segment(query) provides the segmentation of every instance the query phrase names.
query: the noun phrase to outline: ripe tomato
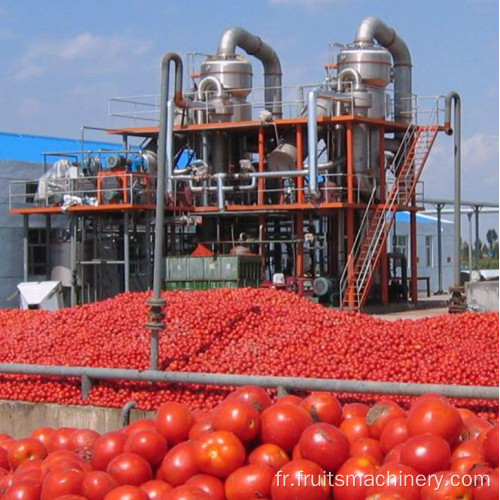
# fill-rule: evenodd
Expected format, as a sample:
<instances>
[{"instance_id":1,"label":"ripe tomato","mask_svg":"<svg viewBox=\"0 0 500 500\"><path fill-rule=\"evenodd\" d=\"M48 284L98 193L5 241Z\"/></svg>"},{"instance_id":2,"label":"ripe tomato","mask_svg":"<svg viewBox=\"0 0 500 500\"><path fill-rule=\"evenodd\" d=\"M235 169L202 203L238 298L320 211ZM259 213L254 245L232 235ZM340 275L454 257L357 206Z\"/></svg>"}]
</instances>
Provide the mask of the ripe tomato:
<instances>
[{"instance_id":1,"label":"ripe tomato","mask_svg":"<svg viewBox=\"0 0 500 500\"><path fill-rule=\"evenodd\" d=\"M102 500L108 492L119 486L115 479L110 475L102 471L93 471L86 474L81 485L81 494L89 500Z\"/></svg>"},{"instance_id":2,"label":"ripe tomato","mask_svg":"<svg viewBox=\"0 0 500 500\"><path fill-rule=\"evenodd\" d=\"M379 441L383 452L387 453L397 445L405 442L408 438L408 433L407 418L397 418L387 423L382 432Z\"/></svg>"},{"instance_id":3,"label":"ripe tomato","mask_svg":"<svg viewBox=\"0 0 500 500\"><path fill-rule=\"evenodd\" d=\"M469 457L463 457L452 461L450 466L450 470L457 472L461 474L468 474L475 468L480 465L486 465L483 460L477 458Z\"/></svg>"},{"instance_id":4,"label":"ripe tomato","mask_svg":"<svg viewBox=\"0 0 500 500\"><path fill-rule=\"evenodd\" d=\"M260 413L271 405L272 401L269 395L265 389L255 386L243 386L232 392L226 399L226 401L233 400L239 400L244 401L250 404Z\"/></svg>"},{"instance_id":5,"label":"ripe tomato","mask_svg":"<svg viewBox=\"0 0 500 500\"><path fill-rule=\"evenodd\" d=\"M483 447L484 453L486 458L492 467L498 467L499 463L499 426L498 424L487 432L484 440Z\"/></svg>"},{"instance_id":6,"label":"ripe tomato","mask_svg":"<svg viewBox=\"0 0 500 500\"><path fill-rule=\"evenodd\" d=\"M81 489L82 484L85 477L85 473L79 470L71 469L66 470L49 472L43 481L40 500L52 500L59 496L70 494L79 494Z\"/></svg>"},{"instance_id":7,"label":"ripe tomato","mask_svg":"<svg viewBox=\"0 0 500 500\"><path fill-rule=\"evenodd\" d=\"M46 447L47 447L49 439L49 438L53 433L54 435L55 430L54 428L46 427L39 427L33 431L30 437L34 438L38 440Z\"/></svg>"},{"instance_id":8,"label":"ripe tomato","mask_svg":"<svg viewBox=\"0 0 500 500\"><path fill-rule=\"evenodd\" d=\"M41 492L41 483L28 480L24 480L15 483L10 486L2 497L3 500L39 500Z\"/></svg>"},{"instance_id":9,"label":"ripe tomato","mask_svg":"<svg viewBox=\"0 0 500 500\"><path fill-rule=\"evenodd\" d=\"M427 483L421 488L421 500L440 500L447 499L472 500L472 486L466 486L467 482L463 480L465 478L455 472L449 471L442 471L429 476Z\"/></svg>"},{"instance_id":10,"label":"ripe tomato","mask_svg":"<svg viewBox=\"0 0 500 500\"><path fill-rule=\"evenodd\" d=\"M366 437L370 437L370 433L367 426L365 417L351 417L351 418L344 420L341 424L339 428L346 436L350 443L351 443L360 438Z\"/></svg>"},{"instance_id":11,"label":"ripe tomato","mask_svg":"<svg viewBox=\"0 0 500 500\"><path fill-rule=\"evenodd\" d=\"M275 471L268 466L262 465L247 465L236 470L227 477L225 484L225 494L227 500L247 500L269 498L271 491L271 485L274 477Z\"/></svg>"},{"instance_id":12,"label":"ripe tomato","mask_svg":"<svg viewBox=\"0 0 500 500\"><path fill-rule=\"evenodd\" d=\"M379 465L383 462L384 454L378 441L372 438L359 438L351 443L350 448L350 456L355 457L367 457L371 459L375 464Z\"/></svg>"},{"instance_id":13,"label":"ripe tomato","mask_svg":"<svg viewBox=\"0 0 500 500\"><path fill-rule=\"evenodd\" d=\"M276 405L287 404L297 405L300 406L303 400L303 399L298 396L290 394L290 395L283 396L278 398L274 404Z\"/></svg>"},{"instance_id":14,"label":"ripe tomato","mask_svg":"<svg viewBox=\"0 0 500 500\"><path fill-rule=\"evenodd\" d=\"M354 417L361 417L365 418L369 410L369 406L363 403L350 403L343 406L343 410L342 417L343 415L343 420L348 419Z\"/></svg>"},{"instance_id":15,"label":"ripe tomato","mask_svg":"<svg viewBox=\"0 0 500 500\"><path fill-rule=\"evenodd\" d=\"M420 435L413 436L404 443L401 452L401 463L410 466L418 472L427 475L442 470L446 470L450 463L451 453L449 443L440 436L435 434L428 433Z\"/></svg>"},{"instance_id":16,"label":"ripe tomato","mask_svg":"<svg viewBox=\"0 0 500 500\"><path fill-rule=\"evenodd\" d=\"M166 438L168 445L174 445L186 440L188 437L189 431L194 422L194 417L190 409L186 406L182 404L173 402L169 402L161 405L157 412L155 421L157 430Z\"/></svg>"},{"instance_id":17,"label":"ripe tomato","mask_svg":"<svg viewBox=\"0 0 500 500\"><path fill-rule=\"evenodd\" d=\"M47 451L45 447L41 442L34 438L24 438L11 443L8 448L7 456L10 467L14 470L22 463L27 460L39 459L42 460L47 456Z\"/></svg>"},{"instance_id":18,"label":"ripe tomato","mask_svg":"<svg viewBox=\"0 0 500 500\"><path fill-rule=\"evenodd\" d=\"M127 439L126 435L120 432L110 432L102 435L95 442L92 454L91 465L94 470L106 471L108 465L111 460L123 452L124 445Z\"/></svg>"},{"instance_id":19,"label":"ripe tomato","mask_svg":"<svg viewBox=\"0 0 500 500\"><path fill-rule=\"evenodd\" d=\"M379 439L386 425L392 420L399 418L404 418L406 415L405 411L395 402L388 400L382 400L371 407L366 416L366 421L370 436L376 439Z\"/></svg>"},{"instance_id":20,"label":"ripe tomato","mask_svg":"<svg viewBox=\"0 0 500 500\"><path fill-rule=\"evenodd\" d=\"M210 495L211 500L226 500L225 494L224 483L219 479L213 476L204 474L197 474L186 481L186 485L192 486L200 489L204 491Z\"/></svg>"},{"instance_id":21,"label":"ripe tomato","mask_svg":"<svg viewBox=\"0 0 500 500\"><path fill-rule=\"evenodd\" d=\"M184 486L179 486L172 490L168 495L168 500L212 500L208 493L197 487L189 485L182 485Z\"/></svg>"},{"instance_id":22,"label":"ripe tomato","mask_svg":"<svg viewBox=\"0 0 500 500\"><path fill-rule=\"evenodd\" d=\"M148 496L146 493L136 486L124 485L114 489L105 495L104 500L149 500Z\"/></svg>"},{"instance_id":23,"label":"ripe tomato","mask_svg":"<svg viewBox=\"0 0 500 500\"><path fill-rule=\"evenodd\" d=\"M174 486L182 485L192 476L196 475L199 471L196 461L193 442L186 441L175 446L168 451L163 460L159 469L162 479Z\"/></svg>"},{"instance_id":24,"label":"ripe tomato","mask_svg":"<svg viewBox=\"0 0 500 500\"><path fill-rule=\"evenodd\" d=\"M261 416L261 441L263 444L268 443L274 444L282 448L285 452L289 453L297 443L302 433L313 421L307 411L297 405L289 404L276 404L264 410Z\"/></svg>"},{"instance_id":25,"label":"ripe tomato","mask_svg":"<svg viewBox=\"0 0 500 500\"><path fill-rule=\"evenodd\" d=\"M100 436L100 434L95 431L88 429L77 429L70 435L68 441L67 445L67 449L74 452L80 457L87 462L91 462L90 461L95 443Z\"/></svg>"},{"instance_id":26,"label":"ripe tomato","mask_svg":"<svg viewBox=\"0 0 500 500\"><path fill-rule=\"evenodd\" d=\"M493 427L491 423L484 419L479 417L474 416L464 421L464 425L466 430L466 439L476 439L480 441L480 442L484 441L485 436L488 431Z\"/></svg>"},{"instance_id":27,"label":"ripe tomato","mask_svg":"<svg viewBox=\"0 0 500 500\"><path fill-rule=\"evenodd\" d=\"M472 473L474 478L473 491L473 500L496 500L500 498L499 491L499 468L493 469L487 466L477 466Z\"/></svg>"},{"instance_id":28,"label":"ripe tomato","mask_svg":"<svg viewBox=\"0 0 500 500\"><path fill-rule=\"evenodd\" d=\"M313 392L301 402L300 406L302 406L311 416L314 422L323 422L338 426L342 419L342 407L339 401L333 394L326 392Z\"/></svg>"},{"instance_id":29,"label":"ripe tomato","mask_svg":"<svg viewBox=\"0 0 500 500\"><path fill-rule=\"evenodd\" d=\"M199 420L194 423L189 430L188 439L194 441L204 434L209 433L214 431L213 418L212 416L207 416Z\"/></svg>"},{"instance_id":30,"label":"ripe tomato","mask_svg":"<svg viewBox=\"0 0 500 500\"><path fill-rule=\"evenodd\" d=\"M154 429L150 430L138 430L128 436L123 448L124 452L134 453L142 457L153 467L159 464L163 459L168 449L167 441L164 436Z\"/></svg>"},{"instance_id":31,"label":"ripe tomato","mask_svg":"<svg viewBox=\"0 0 500 500\"><path fill-rule=\"evenodd\" d=\"M283 465L289 461L289 458L285 451L276 445L270 443L261 445L256 448L248 455L248 464L266 465L271 467L276 471L280 469Z\"/></svg>"},{"instance_id":32,"label":"ripe tomato","mask_svg":"<svg viewBox=\"0 0 500 500\"><path fill-rule=\"evenodd\" d=\"M324 470L317 464L308 460L294 460L284 465L275 475L271 488L271 496L272 500L294 500L298 499L317 500L326 500L330 498L331 488Z\"/></svg>"},{"instance_id":33,"label":"ripe tomato","mask_svg":"<svg viewBox=\"0 0 500 500\"><path fill-rule=\"evenodd\" d=\"M68 442L70 437L76 429L72 428L67 428L63 427L55 430L48 438L47 447L47 451L50 453L54 451L67 449Z\"/></svg>"},{"instance_id":34,"label":"ripe tomato","mask_svg":"<svg viewBox=\"0 0 500 500\"><path fill-rule=\"evenodd\" d=\"M167 500L168 496L167 494L175 488L164 481L154 479L143 483L139 488L148 495L149 500Z\"/></svg>"},{"instance_id":35,"label":"ripe tomato","mask_svg":"<svg viewBox=\"0 0 500 500\"><path fill-rule=\"evenodd\" d=\"M90 472L91 469L89 465L80 458L74 453L68 450L58 450L51 453L42 461L41 469L43 476L44 476L50 472L69 470L79 470L83 472Z\"/></svg>"},{"instance_id":36,"label":"ripe tomato","mask_svg":"<svg viewBox=\"0 0 500 500\"><path fill-rule=\"evenodd\" d=\"M337 470L336 479L333 489L333 496L335 500L364 500L368 489L368 478L372 478L376 473L376 466L369 458L361 457L351 457Z\"/></svg>"},{"instance_id":37,"label":"ripe tomato","mask_svg":"<svg viewBox=\"0 0 500 500\"><path fill-rule=\"evenodd\" d=\"M246 455L244 446L238 438L232 433L225 431L217 431L203 436L194 444L194 450L196 463L199 469L202 473L214 475L214 476L224 478L228 476L235 470L243 465Z\"/></svg>"},{"instance_id":38,"label":"ripe tomato","mask_svg":"<svg viewBox=\"0 0 500 500\"><path fill-rule=\"evenodd\" d=\"M258 411L251 404L242 400L234 399L232 400L227 400L222 403L215 410L213 414L213 426L215 430L221 430L234 433L244 444L254 440L258 436L260 429L260 416Z\"/></svg>"},{"instance_id":39,"label":"ripe tomato","mask_svg":"<svg viewBox=\"0 0 500 500\"><path fill-rule=\"evenodd\" d=\"M467 457L471 458L475 458L480 460L484 463L486 461L483 448L478 440L469 439L459 444L453 451L451 457L451 461L454 461L458 459Z\"/></svg>"},{"instance_id":40,"label":"ripe tomato","mask_svg":"<svg viewBox=\"0 0 500 500\"><path fill-rule=\"evenodd\" d=\"M405 465L396 463L386 463L381 466L374 478L374 484L368 488L367 496L387 493L397 495L406 500L420 500L420 488L417 483L416 479L419 474L413 469Z\"/></svg>"},{"instance_id":41,"label":"ripe tomato","mask_svg":"<svg viewBox=\"0 0 500 500\"><path fill-rule=\"evenodd\" d=\"M154 478L150 464L142 457L133 453L122 453L111 460L108 465L106 472L112 476L117 481L119 485L127 485L138 486Z\"/></svg>"},{"instance_id":42,"label":"ripe tomato","mask_svg":"<svg viewBox=\"0 0 500 500\"><path fill-rule=\"evenodd\" d=\"M325 470L331 472L336 472L341 465L346 461L349 456L349 441L342 431L332 425L324 423L318 423L310 426L303 432L298 443L300 455L304 459L312 461L318 464Z\"/></svg>"},{"instance_id":43,"label":"ripe tomato","mask_svg":"<svg viewBox=\"0 0 500 500\"><path fill-rule=\"evenodd\" d=\"M462 429L462 420L457 409L450 404L445 398L436 396L425 396L418 399L411 407L408 414L408 427L409 435L412 436L429 432L437 434L444 438L451 446L455 443L459 437Z\"/></svg>"},{"instance_id":44,"label":"ripe tomato","mask_svg":"<svg viewBox=\"0 0 500 500\"><path fill-rule=\"evenodd\" d=\"M150 430L156 430L156 424L155 420L144 418L133 421L123 429L122 428L122 432L128 435L132 434L137 431Z\"/></svg>"}]
</instances>

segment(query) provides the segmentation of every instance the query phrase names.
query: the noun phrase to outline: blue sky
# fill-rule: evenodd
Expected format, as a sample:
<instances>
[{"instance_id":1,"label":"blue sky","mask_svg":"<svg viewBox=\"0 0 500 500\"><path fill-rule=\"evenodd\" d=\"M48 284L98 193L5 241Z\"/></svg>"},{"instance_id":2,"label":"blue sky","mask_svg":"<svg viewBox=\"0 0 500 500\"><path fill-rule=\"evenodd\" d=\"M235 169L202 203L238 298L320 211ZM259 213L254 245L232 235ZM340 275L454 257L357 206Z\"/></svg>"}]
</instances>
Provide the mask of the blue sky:
<instances>
[{"instance_id":1,"label":"blue sky","mask_svg":"<svg viewBox=\"0 0 500 500\"><path fill-rule=\"evenodd\" d=\"M258 35L275 49L282 62L284 85L319 82L324 78L323 64L328 61L328 43L333 42L351 43L362 18L376 16L395 29L406 42L412 54L414 92L422 96L446 95L451 89L461 93L463 104L463 199L498 201L499 49L498 0L248 0L244 1L200 0L119 0L57 1L2 0L0 4L0 131L71 137L79 137L81 125L108 126L108 98L159 93L160 59L165 52L174 51L184 56L190 52L215 53L220 35L229 27L240 26ZM453 139L443 135L439 139L429 160L424 177L426 194L430 197L452 198ZM262 85L260 64L254 61L254 85ZM490 227L498 227L497 216L489 216L483 220Z\"/></svg>"}]
</instances>

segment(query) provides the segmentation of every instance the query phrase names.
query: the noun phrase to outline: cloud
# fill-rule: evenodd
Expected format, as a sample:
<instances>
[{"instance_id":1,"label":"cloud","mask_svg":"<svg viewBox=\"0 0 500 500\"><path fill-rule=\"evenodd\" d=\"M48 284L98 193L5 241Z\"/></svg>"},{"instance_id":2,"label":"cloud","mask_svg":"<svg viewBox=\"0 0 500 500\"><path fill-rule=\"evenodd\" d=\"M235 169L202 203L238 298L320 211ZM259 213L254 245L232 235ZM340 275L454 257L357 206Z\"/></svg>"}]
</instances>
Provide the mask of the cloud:
<instances>
[{"instance_id":1,"label":"cloud","mask_svg":"<svg viewBox=\"0 0 500 500\"><path fill-rule=\"evenodd\" d=\"M481 172L481 169L495 161L498 166L498 160L499 140L497 136L487 135L481 133L477 133L472 136L464 140L462 144L462 162L465 170L473 172Z\"/></svg>"},{"instance_id":2,"label":"cloud","mask_svg":"<svg viewBox=\"0 0 500 500\"><path fill-rule=\"evenodd\" d=\"M68 39L58 40L41 40L33 41L19 61L15 76L15 80L24 80L50 73L58 68L69 71L76 65L79 72L89 75L94 74L109 74L119 72L131 67L137 62L137 58L145 55L151 47L150 42L115 36L106 37L92 34L87 32Z\"/></svg>"}]
</instances>

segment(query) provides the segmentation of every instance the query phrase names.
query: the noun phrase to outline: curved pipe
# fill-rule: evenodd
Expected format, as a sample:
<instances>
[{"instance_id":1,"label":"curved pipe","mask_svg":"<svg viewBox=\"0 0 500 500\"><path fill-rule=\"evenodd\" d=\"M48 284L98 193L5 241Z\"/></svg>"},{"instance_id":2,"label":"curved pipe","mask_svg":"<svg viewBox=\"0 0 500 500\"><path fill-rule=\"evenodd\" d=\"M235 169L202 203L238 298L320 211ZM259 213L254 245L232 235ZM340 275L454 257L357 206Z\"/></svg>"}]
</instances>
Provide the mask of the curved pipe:
<instances>
[{"instance_id":1,"label":"curved pipe","mask_svg":"<svg viewBox=\"0 0 500 500\"><path fill-rule=\"evenodd\" d=\"M372 44L374 40L387 49L388 49L392 56L394 64L394 90L395 98L394 109L395 121L407 123L411 121L412 109L412 69L411 56L408 48L405 42L398 35L395 30L387 26L384 22L374 17L370 17L363 20L360 24L357 31L354 44Z\"/></svg>"},{"instance_id":2,"label":"curved pipe","mask_svg":"<svg viewBox=\"0 0 500 500\"><path fill-rule=\"evenodd\" d=\"M198 89L198 99L201 100L203 99L203 93L207 92L207 88L210 89L210 87L216 91L216 97L222 97L224 90L220 81L216 78L212 76L206 76L200 83Z\"/></svg>"},{"instance_id":3,"label":"curved pipe","mask_svg":"<svg viewBox=\"0 0 500 500\"><path fill-rule=\"evenodd\" d=\"M346 68L338 74L338 86L339 90L343 91L343 85L345 81L349 81L354 83L354 87L350 90L359 90L362 86L362 80L361 76L357 71L352 68Z\"/></svg>"},{"instance_id":4,"label":"curved pipe","mask_svg":"<svg viewBox=\"0 0 500 500\"><path fill-rule=\"evenodd\" d=\"M461 230L461 99L459 93L452 91L447 94L445 101L445 121L444 125L445 131L448 135L455 134L454 143L454 224L455 228L454 249L454 281L455 287L460 287L460 262ZM452 101L454 101L454 129L451 128L451 115Z\"/></svg>"},{"instance_id":5,"label":"curved pipe","mask_svg":"<svg viewBox=\"0 0 500 500\"><path fill-rule=\"evenodd\" d=\"M254 56L262 62L264 69L265 103L265 109L270 110L275 118L282 118L282 78L281 63L274 49L264 42L257 36L252 34L244 29L239 27L234 27L227 30L222 36L219 42L218 49L218 55L229 56L235 55L236 47L240 47L248 54Z\"/></svg>"}]
</instances>

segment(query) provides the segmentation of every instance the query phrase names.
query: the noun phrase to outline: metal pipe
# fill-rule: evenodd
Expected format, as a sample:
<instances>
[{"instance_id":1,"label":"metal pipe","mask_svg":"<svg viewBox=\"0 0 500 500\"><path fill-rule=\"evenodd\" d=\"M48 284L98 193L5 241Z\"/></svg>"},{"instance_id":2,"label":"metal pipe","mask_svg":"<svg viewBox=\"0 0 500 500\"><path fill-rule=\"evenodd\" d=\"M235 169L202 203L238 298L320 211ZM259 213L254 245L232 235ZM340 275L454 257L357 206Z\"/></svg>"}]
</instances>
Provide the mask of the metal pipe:
<instances>
[{"instance_id":1,"label":"metal pipe","mask_svg":"<svg viewBox=\"0 0 500 500\"><path fill-rule=\"evenodd\" d=\"M234 27L227 30L222 36L219 42L218 49L218 55L229 56L235 55L235 51L236 47L240 47L248 54L254 56L262 62L264 69L265 108L273 113L274 118L282 118L282 74L280 61L274 49L264 42L257 36L252 34L244 29L239 27Z\"/></svg>"},{"instance_id":2,"label":"metal pipe","mask_svg":"<svg viewBox=\"0 0 500 500\"><path fill-rule=\"evenodd\" d=\"M123 243L124 259L124 291L126 292L130 291L130 217L128 211L124 211L124 239Z\"/></svg>"},{"instance_id":3,"label":"metal pipe","mask_svg":"<svg viewBox=\"0 0 500 500\"><path fill-rule=\"evenodd\" d=\"M454 249L454 283L455 287L459 287L461 283L460 276L460 257L461 235L461 141L461 99L459 93L452 91L447 94L445 101L445 121L444 126L446 134L450 135L454 133L454 224L455 228ZM454 101L454 129L451 128L451 109L452 101Z\"/></svg>"},{"instance_id":4,"label":"metal pipe","mask_svg":"<svg viewBox=\"0 0 500 500\"><path fill-rule=\"evenodd\" d=\"M254 385L271 388L280 386L294 390L322 391L377 394L412 395L419 395L427 393L439 393L447 397L456 398L499 400L499 388L490 386L469 386L368 381L345 380L247 375L147 370L143 371L128 369L98 368L71 366L55 366L0 363L0 373L80 378L84 376L98 380L125 380L153 382L199 384L229 386Z\"/></svg>"},{"instance_id":5,"label":"metal pipe","mask_svg":"<svg viewBox=\"0 0 500 500\"><path fill-rule=\"evenodd\" d=\"M437 255L438 261L438 289L435 294L443 294L442 283L442 231L441 212L444 205L439 203L436 208L437 208L437 249L438 257Z\"/></svg>"},{"instance_id":6,"label":"metal pipe","mask_svg":"<svg viewBox=\"0 0 500 500\"><path fill-rule=\"evenodd\" d=\"M29 215L25 214L23 216L23 281L28 283L29 277Z\"/></svg>"},{"instance_id":7,"label":"metal pipe","mask_svg":"<svg viewBox=\"0 0 500 500\"><path fill-rule=\"evenodd\" d=\"M344 81L349 81L354 82L354 86L349 90L359 90L362 86L362 80L361 76L357 71L352 68L344 68L338 75L338 86L339 90L342 90Z\"/></svg>"},{"instance_id":8,"label":"metal pipe","mask_svg":"<svg viewBox=\"0 0 500 500\"><path fill-rule=\"evenodd\" d=\"M475 218L475 269L478 270L480 269L480 242L479 231L480 233L479 224L479 216L481 207L477 206L474 208Z\"/></svg>"},{"instance_id":9,"label":"metal pipe","mask_svg":"<svg viewBox=\"0 0 500 500\"><path fill-rule=\"evenodd\" d=\"M394 64L394 109L395 121L407 123L411 121L412 113L412 67L411 56L408 47L401 37L391 28L378 18L372 17L364 19L360 24L357 31L354 44L372 44L374 40L387 49L388 49L392 56Z\"/></svg>"},{"instance_id":10,"label":"metal pipe","mask_svg":"<svg viewBox=\"0 0 500 500\"><path fill-rule=\"evenodd\" d=\"M217 185L216 187L217 191L217 202L218 210L222 212L225 208L225 200L224 191L223 178L222 176L218 176L216 177Z\"/></svg>"}]
</instances>

